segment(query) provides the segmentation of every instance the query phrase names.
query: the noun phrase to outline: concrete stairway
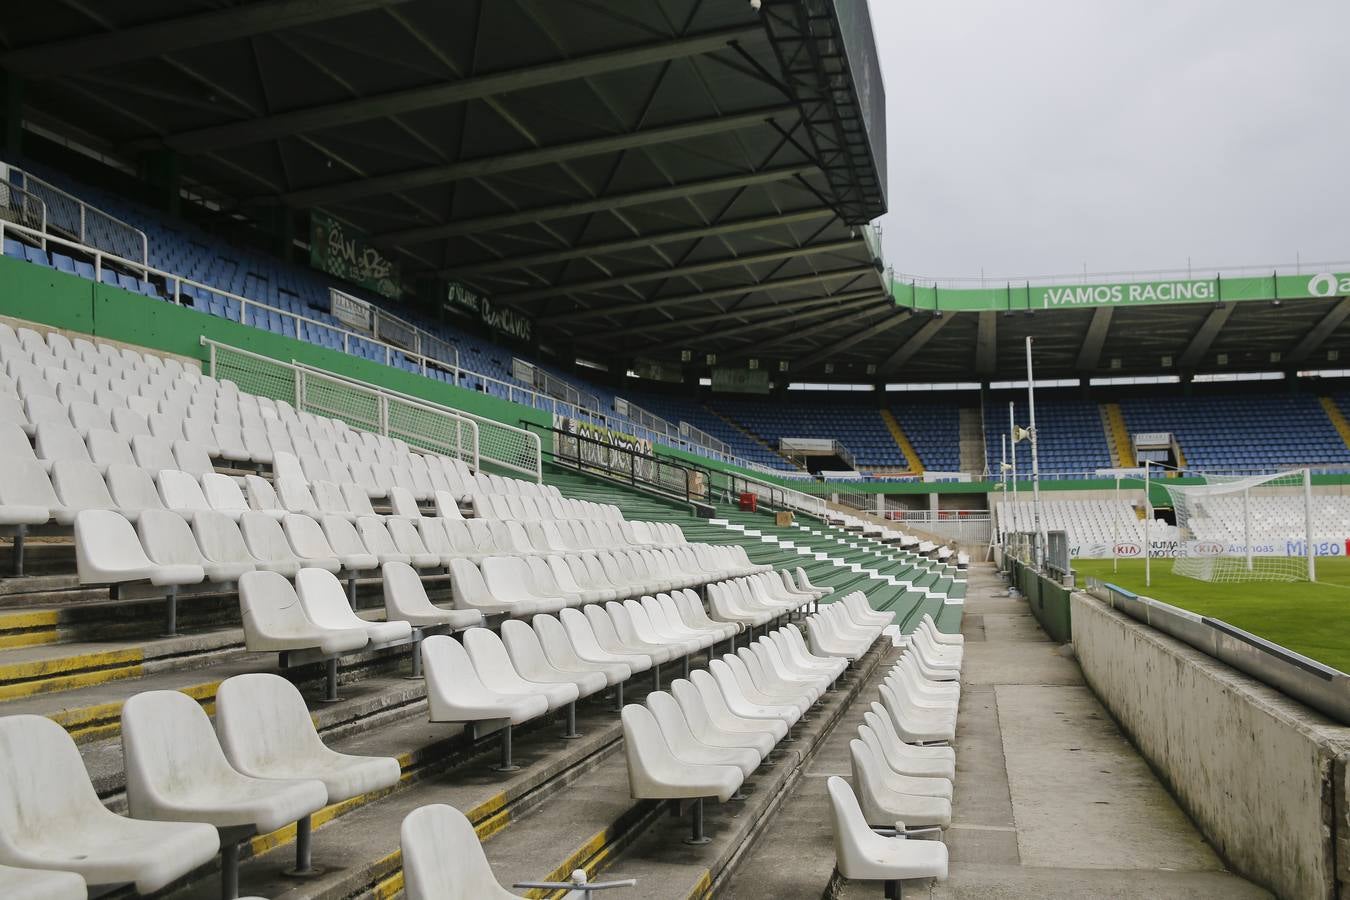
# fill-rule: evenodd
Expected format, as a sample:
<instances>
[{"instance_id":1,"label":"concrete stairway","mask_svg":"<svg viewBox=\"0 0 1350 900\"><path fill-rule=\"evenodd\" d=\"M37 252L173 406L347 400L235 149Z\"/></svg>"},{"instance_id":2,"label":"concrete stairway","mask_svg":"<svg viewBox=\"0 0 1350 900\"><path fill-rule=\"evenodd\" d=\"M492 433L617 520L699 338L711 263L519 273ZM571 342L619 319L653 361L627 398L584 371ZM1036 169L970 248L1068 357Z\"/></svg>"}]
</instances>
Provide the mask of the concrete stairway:
<instances>
[{"instance_id":1,"label":"concrete stairway","mask_svg":"<svg viewBox=\"0 0 1350 900\"><path fill-rule=\"evenodd\" d=\"M960 468L962 472L979 475L985 474L987 468L985 437L980 407L962 407L959 412Z\"/></svg>"}]
</instances>

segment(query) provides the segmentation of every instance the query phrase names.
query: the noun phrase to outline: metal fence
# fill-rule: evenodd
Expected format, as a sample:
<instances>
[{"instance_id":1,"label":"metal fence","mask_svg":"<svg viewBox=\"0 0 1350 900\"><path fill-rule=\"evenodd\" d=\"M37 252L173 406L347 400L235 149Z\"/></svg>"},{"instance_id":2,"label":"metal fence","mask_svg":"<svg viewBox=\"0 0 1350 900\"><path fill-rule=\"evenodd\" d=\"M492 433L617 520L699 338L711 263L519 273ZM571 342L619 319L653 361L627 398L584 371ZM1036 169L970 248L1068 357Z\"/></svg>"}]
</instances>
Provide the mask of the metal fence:
<instances>
[{"instance_id":1,"label":"metal fence","mask_svg":"<svg viewBox=\"0 0 1350 900\"><path fill-rule=\"evenodd\" d=\"M476 469L486 464L541 480L542 454L538 436L519 428L300 364L287 363L204 338L201 343L209 348L209 368L211 376L232 381L243 391L292 403L297 410L338 419L358 429L402 439L411 446L459 458Z\"/></svg>"},{"instance_id":2,"label":"metal fence","mask_svg":"<svg viewBox=\"0 0 1350 900\"><path fill-rule=\"evenodd\" d=\"M136 261L143 265L148 264L148 240L144 232L25 171L10 167L10 180L28 193L42 200L47 210L43 231L58 230L81 243Z\"/></svg>"},{"instance_id":3,"label":"metal fence","mask_svg":"<svg viewBox=\"0 0 1350 900\"><path fill-rule=\"evenodd\" d=\"M1047 545L1046 550L1045 569L1062 581L1071 573L1070 546L1067 532L1062 530L1047 532L1046 537Z\"/></svg>"},{"instance_id":4,"label":"metal fence","mask_svg":"<svg viewBox=\"0 0 1350 900\"><path fill-rule=\"evenodd\" d=\"M46 222L47 216L45 203L41 198L21 188L0 179L0 217L5 221L43 233L45 246Z\"/></svg>"}]
</instances>

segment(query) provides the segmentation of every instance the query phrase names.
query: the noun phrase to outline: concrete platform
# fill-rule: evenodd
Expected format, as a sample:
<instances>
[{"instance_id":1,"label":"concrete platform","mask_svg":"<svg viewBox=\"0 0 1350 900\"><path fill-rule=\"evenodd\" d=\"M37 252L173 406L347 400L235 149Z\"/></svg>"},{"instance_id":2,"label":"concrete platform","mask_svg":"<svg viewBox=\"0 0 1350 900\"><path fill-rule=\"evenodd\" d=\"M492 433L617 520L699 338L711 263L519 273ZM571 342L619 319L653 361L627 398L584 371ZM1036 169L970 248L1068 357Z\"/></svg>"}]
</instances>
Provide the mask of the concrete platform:
<instances>
[{"instance_id":1,"label":"concrete platform","mask_svg":"<svg viewBox=\"0 0 1350 900\"><path fill-rule=\"evenodd\" d=\"M965 679L957 731L957 768L953 824L944 837L950 852L950 879L932 886L911 885L905 894L943 900L1043 900L1047 898L1205 898L1239 900L1271 895L1228 871L1088 689L1070 651L1047 640L1022 601L1008 599L991 565L972 565L965 611ZM790 900L880 897L880 885L844 882L833 875L833 846L823 781L830 774L848 775L847 744L865 706L861 700L849 710L772 825L750 851L720 897Z\"/></svg>"}]
</instances>

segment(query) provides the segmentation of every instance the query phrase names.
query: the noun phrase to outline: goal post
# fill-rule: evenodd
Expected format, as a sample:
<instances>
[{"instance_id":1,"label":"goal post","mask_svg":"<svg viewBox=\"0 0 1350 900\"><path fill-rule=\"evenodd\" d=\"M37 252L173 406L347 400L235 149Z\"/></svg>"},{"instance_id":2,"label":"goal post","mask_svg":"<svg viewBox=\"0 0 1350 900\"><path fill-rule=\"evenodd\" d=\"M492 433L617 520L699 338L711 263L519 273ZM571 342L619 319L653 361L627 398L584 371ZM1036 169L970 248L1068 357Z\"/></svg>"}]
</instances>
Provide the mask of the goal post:
<instances>
[{"instance_id":1,"label":"goal post","mask_svg":"<svg viewBox=\"0 0 1350 900\"><path fill-rule=\"evenodd\" d=\"M1190 475L1183 484L1175 480L1156 480L1169 494L1176 517L1177 539L1167 551L1174 557L1172 572L1177 575L1214 583L1315 581L1318 538L1309 469L1298 469L1253 475Z\"/></svg>"}]
</instances>

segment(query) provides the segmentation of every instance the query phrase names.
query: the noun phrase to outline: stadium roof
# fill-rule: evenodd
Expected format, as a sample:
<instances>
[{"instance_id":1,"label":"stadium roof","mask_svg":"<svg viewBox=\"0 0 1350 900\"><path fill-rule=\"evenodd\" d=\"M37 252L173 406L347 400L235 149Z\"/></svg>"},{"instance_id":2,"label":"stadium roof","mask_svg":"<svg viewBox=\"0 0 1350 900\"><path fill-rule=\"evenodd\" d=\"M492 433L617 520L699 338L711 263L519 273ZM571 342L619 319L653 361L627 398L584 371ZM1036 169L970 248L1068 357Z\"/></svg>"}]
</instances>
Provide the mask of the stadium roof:
<instances>
[{"instance_id":1,"label":"stadium roof","mask_svg":"<svg viewBox=\"0 0 1350 900\"><path fill-rule=\"evenodd\" d=\"M125 0L116 4L18 4L7 10L0 67L22 77L25 116L38 125L124 159L155 153L228 208L267 222L280 210L321 209L371 236L400 260L405 280L426 286L452 280L536 319L551 346L599 354L671 358L681 348L732 355L741 350L799 360L851 333L904 318L887 299L877 243L865 224L886 210L884 94L865 0L765 0L759 13L743 0L562 0L513 2L416 0L285 0L185 6L156 0Z\"/></svg>"}]
</instances>

